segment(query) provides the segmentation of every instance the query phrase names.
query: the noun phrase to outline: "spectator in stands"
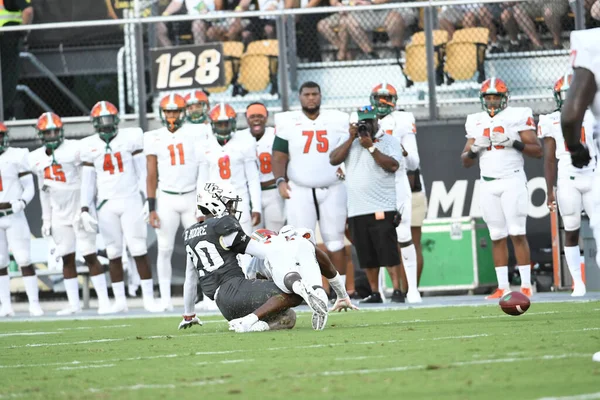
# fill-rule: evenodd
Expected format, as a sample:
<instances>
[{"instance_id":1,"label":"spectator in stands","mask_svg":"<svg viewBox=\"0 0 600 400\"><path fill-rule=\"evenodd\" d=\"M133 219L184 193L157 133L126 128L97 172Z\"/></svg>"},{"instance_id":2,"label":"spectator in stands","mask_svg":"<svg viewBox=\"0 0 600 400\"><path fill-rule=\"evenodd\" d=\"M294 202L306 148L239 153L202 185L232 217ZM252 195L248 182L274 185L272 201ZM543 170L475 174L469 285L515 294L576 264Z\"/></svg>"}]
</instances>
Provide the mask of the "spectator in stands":
<instances>
[{"instance_id":1,"label":"spectator in stands","mask_svg":"<svg viewBox=\"0 0 600 400\"><path fill-rule=\"evenodd\" d=\"M503 4L500 4L501 10L500 20L505 30L509 37L509 41L508 52L515 52L523 50L523 47L519 40L518 33L518 26L513 13L512 8L514 5L514 3L507 3Z\"/></svg>"},{"instance_id":2,"label":"spectator in stands","mask_svg":"<svg viewBox=\"0 0 600 400\"><path fill-rule=\"evenodd\" d=\"M400 142L380 129L377 114L372 105L361 109L351 117L350 134L330 155L330 163L335 166L345 162L348 212L348 224L353 243L356 249L361 268L365 268L372 294L362 301L368 303L381 303L382 299L379 290L379 266L386 266L395 279L394 286L398 289L399 283L395 268L400 265L400 255L397 243L396 227L400 221L400 215L396 208L396 194L395 173L398 169L403 156Z\"/></svg>"},{"instance_id":3,"label":"spectator in stands","mask_svg":"<svg viewBox=\"0 0 600 400\"><path fill-rule=\"evenodd\" d=\"M596 0L592 5L590 9L591 17L596 20L599 21L600 21L600 0Z\"/></svg>"},{"instance_id":4,"label":"spectator in stands","mask_svg":"<svg viewBox=\"0 0 600 400\"><path fill-rule=\"evenodd\" d=\"M162 14L164 16L172 15L180 11L185 1L186 8L189 15L200 15L215 11L215 4L214 0L171 0L171 1L165 10ZM204 44L207 40L207 29L210 25L209 21L199 20L193 20L191 26L192 32L195 44ZM162 47L171 47L172 43L169 38L169 34L167 26L165 23L160 22L156 24L156 31L158 44Z\"/></svg>"},{"instance_id":5,"label":"spectator in stands","mask_svg":"<svg viewBox=\"0 0 600 400\"><path fill-rule=\"evenodd\" d=\"M415 8L403 8L396 10L366 11L358 13L337 13L320 22L318 26L319 32L338 49L338 60L348 59L347 47L348 43L348 35L352 38L362 51L369 58L379 58L373 49L372 43L368 36L366 31L372 31L380 27L385 28L390 40L391 46L396 52L396 56L400 57L400 51L403 47L404 35L404 29L417 21L417 12ZM357 0L347 5L362 6L398 2L403 0ZM336 0L331 0L331 5L335 6L343 4ZM337 37L335 30L339 30Z\"/></svg>"},{"instance_id":6,"label":"spectator in stands","mask_svg":"<svg viewBox=\"0 0 600 400\"><path fill-rule=\"evenodd\" d=\"M272 17L261 17L259 18L251 18L249 23L242 32L242 40L246 45L252 41L256 40L271 39L276 39L276 30L275 32L276 20ZM258 0L258 9L262 11L272 11L283 8L283 0Z\"/></svg>"},{"instance_id":7,"label":"spectator in stands","mask_svg":"<svg viewBox=\"0 0 600 400\"><path fill-rule=\"evenodd\" d=\"M569 7L567 0L534 0L528 2L518 3L513 8L514 16L520 28L528 37L533 45L533 50L543 50L544 48L534 23L534 19L542 17L552 36L553 42L552 49L563 49L561 34L562 32L562 18L567 12Z\"/></svg>"},{"instance_id":8,"label":"spectator in stands","mask_svg":"<svg viewBox=\"0 0 600 400\"><path fill-rule=\"evenodd\" d=\"M13 117L13 110L12 106L16 95L16 90L19 77L19 73L20 59L19 54L23 36L23 32L6 32L0 34L1 77L2 81L2 101L4 110L4 119L6 120ZM30 3L30 0L4 0L0 2L0 27L23 24L24 25L31 24L33 20L33 8Z\"/></svg>"},{"instance_id":9,"label":"spectator in stands","mask_svg":"<svg viewBox=\"0 0 600 400\"><path fill-rule=\"evenodd\" d=\"M297 53L299 57L308 59L309 62L321 62L321 51L319 42L319 38L317 34L317 23L330 15L326 13L320 13L318 14L307 14L296 17L296 25ZM301 8L324 7L329 6L329 0L285 0L285 8Z\"/></svg>"}]
</instances>

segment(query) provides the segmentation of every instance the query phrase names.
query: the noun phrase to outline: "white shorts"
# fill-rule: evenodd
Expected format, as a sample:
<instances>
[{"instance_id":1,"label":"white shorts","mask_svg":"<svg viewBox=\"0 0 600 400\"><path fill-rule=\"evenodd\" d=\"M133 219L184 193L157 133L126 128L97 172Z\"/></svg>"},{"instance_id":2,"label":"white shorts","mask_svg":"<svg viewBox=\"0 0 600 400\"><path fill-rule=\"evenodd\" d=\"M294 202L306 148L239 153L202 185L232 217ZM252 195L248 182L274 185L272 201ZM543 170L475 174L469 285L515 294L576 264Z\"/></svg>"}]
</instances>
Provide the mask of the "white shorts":
<instances>
[{"instance_id":1,"label":"white shorts","mask_svg":"<svg viewBox=\"0 0 600 400\"><path fill-rule=\"evenodd\" d=\"M196 192L194 191L182 195L176 194L168 194L159 189L157 192L157 206L156 210L160 220L160 228L156 230L158 249L166 251L170 251L174 249L175 237L180 224L186 229L196 223Z\"/></svg>"},{"instance_id":2,"label":"white shorts","mask_svg":"<svg viewBox=\"0 0 600 400\"><path fill-rule=\"evenodd\" d=\"M124 198L112 199L99 204L98 217L99 229L106 246L107 255L110 260L122 257L123 253L123 238L133 258L147 254L147 247L146 243L147 233L147 226L143 214L143 206L141 197L137 194Z\"/></svg>"},{"instance_id":3,"label":"white shorts","mask_svg":"<svg viewBox=\"0 0 600 400\"><path fill-rule=\"evenodd\" d=\"M25 267L31 265L30 248L30 229L24 212L20 212L6 216L0 217L0 268L6 268L9 264L9 249L19 267Z\"/></svg>"},{"instance_id":4,"label":"white shorts","mask_svg":"<svg viewBox=\"0 0 600 400\"><path fill-rule=\"evenodd\" d=\"M273 281L284 293L293 293L284 285L284 280L287 274L291 272L297 272L301 277L303 281L312 287L322 285L322 281L320 268L316 259L315 246L306 239L301 238L296 240L277 242L273 242L272 250L270 249L267 257L271 270Z\"/></svg>"},{"instance_id":5,"label":"white shorts","mask_svg":"<svg viewBox=\"0 0 600 400\"><path fill-rule=\"evenodd\" d=\"M306 228L315 231L317 220L319 220L319 226L321 235L328 250L333 252L338 251L344 248L344 238L347 214L347 198L345 185L342 183L337 183L327 188L311 188L298 185L291 181L289 183L291 191L290 195L290 199L286 200L286 209L287 223L298 228ZM317 209L319 214L317 217Z\"/></svg>"},{"instance_id":6,"label":"white shorts","mask_svg":"<svg viewBox=\"0 0 600 400\"><path fill-rule=\"evenodd\" d=\"M397 241L400 243L405 243L412 240L411 226L412 216L412 194L409 180L405 173L401 173L396 175L396 186L397 206L398 210L401 214L401 221L399 225L396 229L397 235Z\"/></svg>"},{"instance_id":7,"label":"white shorts","mask_svg":"<svg viewBox=\"0 0 600 400\"><path fill-rule=\"evenodd\" d=\"M279 191L275 188L275 189L264 190L261 192L262 208L261 223L255 228L265 228L277 232L285 225L285 210L283 198L279 195Z\"/></svg>"},{"instance_id":8,"label":"white shorts","mask_svg":"<svg viewBox=\"0 0 600 400\"><path fill-rule=\"evenodd\" d=\"M583 208L590 218L593 213L593 196L592 192L593 178L593 174L587 175L577 175L570 179L570 177L562 177L557 180L557 192L556 196L559 209L563 222L565 231L574 231L579 229L581 224L581 212Z\"/></svg>"},{"instance_id":9,"label":"white shorts","mask_svg":"<svg viewBox=\"0 0 600 400\"><path fill-rule=\"evenodd\" d=\"M508 178L496 179L491 181L481 180L480 189L480 207L482 216L488 227L491 240L499 240L509 236L525 235L526 231L526 222L528 213L529 197L526 178L524 173L519 173Z\"/></svg>"},{"instance_id":10,"label":"white shorts","mask_svg":"<svg viewBox=\"0 0 600 400\"><path fill-rule=\"evenodd\" d=\"M72 225L60 225L53 222L51 227L52 237L55 243L58 256L62 257L66 255L76 253L77 248L81 255L85 256L97 253L96 238L96 233L90 233L79 227L75 227Z\"/></svg>"}]
</instances>

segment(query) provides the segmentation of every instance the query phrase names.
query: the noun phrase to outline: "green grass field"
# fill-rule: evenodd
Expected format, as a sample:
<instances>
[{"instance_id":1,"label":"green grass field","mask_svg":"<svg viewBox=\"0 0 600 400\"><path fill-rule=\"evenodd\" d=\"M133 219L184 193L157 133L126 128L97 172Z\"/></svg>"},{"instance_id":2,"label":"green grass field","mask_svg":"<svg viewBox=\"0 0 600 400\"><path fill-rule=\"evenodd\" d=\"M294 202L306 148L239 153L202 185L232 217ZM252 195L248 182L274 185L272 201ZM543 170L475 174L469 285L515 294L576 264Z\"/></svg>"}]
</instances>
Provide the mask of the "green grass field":
<instances>
[{"instance_id":1,"label":"green grass field","mask_svg":"<svg viewBox=\"0 0 600 400\"><path fill-rule=\"evenodd\" d=\"M0 323L0 398L53 399L200 399L236 398L241 399L471 399L503 397L514 399L534 399L600 392L600 364L592 361L592 354L600 350L600 302L534 304L527 314L517 317L505 316L497 306L434 308L359 312L331 315L327 329L318 333L310 330L310 314L300 313L296 328L290 331L238 334L228 331L226 322L220 318L206 318L204 326L177 332L178 318L134 318L128 319Z\"/></svg>"}]
</instances>

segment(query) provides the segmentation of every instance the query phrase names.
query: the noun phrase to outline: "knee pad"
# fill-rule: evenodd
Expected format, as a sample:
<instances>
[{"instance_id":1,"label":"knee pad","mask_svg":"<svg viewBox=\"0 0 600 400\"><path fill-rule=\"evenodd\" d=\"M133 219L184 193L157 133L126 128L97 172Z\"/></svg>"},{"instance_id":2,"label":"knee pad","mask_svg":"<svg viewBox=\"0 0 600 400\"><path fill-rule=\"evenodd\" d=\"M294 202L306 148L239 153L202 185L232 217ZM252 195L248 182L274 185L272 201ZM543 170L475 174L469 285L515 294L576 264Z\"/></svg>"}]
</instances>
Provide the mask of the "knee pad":
<instances>
[{"instance_id":1,"label":"knee pad","mask_svg":"<svg viewBox=\"0 0 600 400\"><path fill-rule=\"evenodd\" d=\"M31 265L31 260L30 255L28 252L25 254L18 252L13 254L14 257L16 262L19 267L26 267L30 265Z\"/></svg>"},{"instance_id":2,"label":"knee pad","mask_svg":"<svg viewBox=\"0 0 600 400\"><path fill-rule=\"evenodd\" d=\"M114 244L116 245L110 245L106 247L107 258L110 260L115 260L113 259L119 258L123 256L123 249L122 245L118 245Z\"/></svg>"},{"instance_id":3,"label":"knee pad","mask_svg":"<svg viewBox=\"0 0 600 400\"><path fill-rule=\"evenodd\" d=\"M509 225L508 228L508 234L511 236L522 236L526 235L526 228L524 225L522 226L518 224L514 224L516 225Z\"/></svg>"},{"instance_id":4,"label":"knee pad","mask_svg":"<svg viewBox=\"0 0 600 400\"><path fill-rule=\"evenodd\" d=\"M579 229L581 225L581 213L572 215L561 215L563 222L565 232L566 231L574 231Z\"/></svg>"},{"instance_id":5,"label":"knee pad","mask_svg":"<svg viewBox=\"0 0 600 400\"><path fill-rule=\"evenodd\" d=\"M344 245L344 241L342 240L330 240L332 241L327 241L326 240L325 245L328 251L333 252L339 251L343 249L345 247Z\"/></svg>"},{"instance_id":6,"label":"knee pad","mask_svg":"<svg viewBox=\"0 0 600 400\"><path fill-rule=\"evenodd\" d=\"M136 240L134 244L130 245L128 243L128 248L130 253L132 257L136 257L143 256L147 254L147 247L145 241L139 241L139 244L137 240Z\"/></svg>"},{"instance_id":7,"label":"knee pad","mask_svg":"<svg viewBox=\"0 0 600 400\"><path fill-rule=\"evenodd\" d=\"M508 232L504 229L493 228L488 226L489 231L490 235L490 239L493 241L500 240L505 238L508 236Z\"/></svg>"}]
</instances>

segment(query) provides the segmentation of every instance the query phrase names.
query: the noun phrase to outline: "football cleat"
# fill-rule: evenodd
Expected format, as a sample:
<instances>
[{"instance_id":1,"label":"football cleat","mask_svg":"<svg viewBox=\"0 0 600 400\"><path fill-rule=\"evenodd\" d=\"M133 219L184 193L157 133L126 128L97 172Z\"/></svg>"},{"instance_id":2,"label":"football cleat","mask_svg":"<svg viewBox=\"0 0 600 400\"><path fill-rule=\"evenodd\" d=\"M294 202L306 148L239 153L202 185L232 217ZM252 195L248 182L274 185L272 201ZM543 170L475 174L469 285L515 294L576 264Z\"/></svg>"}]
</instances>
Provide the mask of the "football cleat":
<instances>
[{"instance_id":1,"label":"football cleat","mask_svg":"<svg viewBox=\"0 0 600 400\"><path fill-rule=\"evenodd\" d=\"M533 294L532 295L532 290L531 288L521 287L521 293L522 293L528 297L531 298Z\"/></svg>"},{"instance_id":2,"label":"football cleat","mask_svg":"<svg viewBox=\"0 0 600 400\"><path fill-rule=\"evenodd\" d=\"M68 308L61 310L56 313L57 316L64 316L76 314L81 313L81 308L77 308L69 307Z\"/></svg>"},{"instance_id":3,"label":"football cleat","mask_svg":"<svg viewBox=\"0 0 600 400\"><path fill-rule=\"evenodd\" d=\"M406 302L411 303L421 303L422 301L421 295L420 295L419 291L415 290L409 290L406 295Z\"/></svg>"},{"instance_id":4,"label":"football cleat","mask_svg":"<svg viewBox=\"0 0 600 400\"><path fill-rule=\"evenodd\" d=\"M488 295L485 299L488 300L499 299L503 297L507 292L508 294L510 290L508 289L503 289L497 288L492 294Z\"/></svg>"},{"instance_id":5,"label":"football cleat","mask_svg":"<svg viewBox=\"0 0 600 400\"><path fill-rule=\"evenodd\" d=\"M0 309L0 318L3 317L13 317L15 314L11 306L2 305L2 306Z\"/></svg>"},{"instance_id":6,"label":"football cleat","mask_svg":"<svg viewBox=\"0 0 600 400\"><path fill-rule=\"evenodd\" d=\"M573 297L582 297L586 295L586 287L584 283L582 282L577 282L579 283L575 283L574 286L573 291L571 295Z\"/></svg>"},{"instance_id":7,"label":"football cleat","mask_svg":"<svg viewBox=\"0 0 600 400\"><path fill-rule=\"evenodd\" d=\"M29 310L30 316L35 317L43 316L45 314L44 313L39 303L29 304Z\"/></svg>"}]
</instances>

